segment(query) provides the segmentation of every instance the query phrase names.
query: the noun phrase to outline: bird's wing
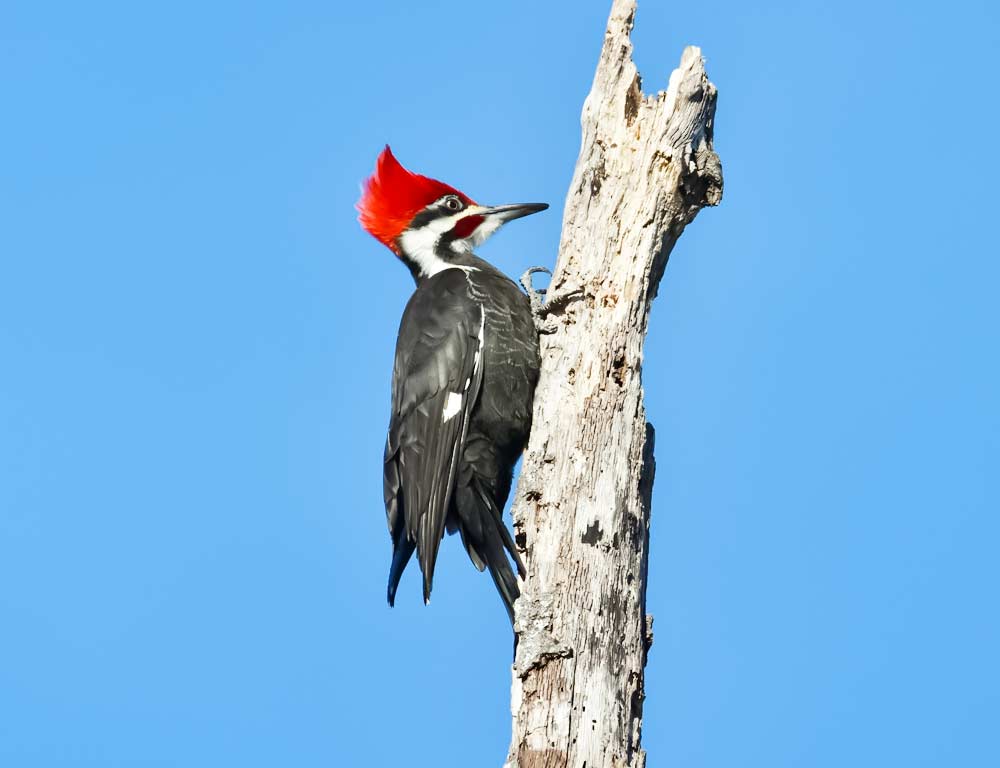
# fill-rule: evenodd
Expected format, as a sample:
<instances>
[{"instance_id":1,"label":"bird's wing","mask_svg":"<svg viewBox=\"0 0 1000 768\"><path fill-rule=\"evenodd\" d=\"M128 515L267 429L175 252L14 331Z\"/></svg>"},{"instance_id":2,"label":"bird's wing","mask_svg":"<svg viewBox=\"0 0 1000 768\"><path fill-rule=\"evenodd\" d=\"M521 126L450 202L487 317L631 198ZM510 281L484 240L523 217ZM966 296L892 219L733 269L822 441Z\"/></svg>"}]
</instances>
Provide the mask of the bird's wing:
<instances>
[{"instance_id":1,"label":"bird's wing","mask_svg":"<svg viewBox=\"0 0 1000 768\"><path fill-rule=\"evenodd\" d=\"M384 461L384 489L388 525L393 538L394 554L389 580L389 600L391 605L403 569L415 547L424 577L424 599L429 599L437 553L444 529L470 417L480 391L485 317L483 307L472 298L464 272L452 268L436 275L417 289L403 314L397 346L392 387L392 411Z\"/></svg>"}]
</instances>

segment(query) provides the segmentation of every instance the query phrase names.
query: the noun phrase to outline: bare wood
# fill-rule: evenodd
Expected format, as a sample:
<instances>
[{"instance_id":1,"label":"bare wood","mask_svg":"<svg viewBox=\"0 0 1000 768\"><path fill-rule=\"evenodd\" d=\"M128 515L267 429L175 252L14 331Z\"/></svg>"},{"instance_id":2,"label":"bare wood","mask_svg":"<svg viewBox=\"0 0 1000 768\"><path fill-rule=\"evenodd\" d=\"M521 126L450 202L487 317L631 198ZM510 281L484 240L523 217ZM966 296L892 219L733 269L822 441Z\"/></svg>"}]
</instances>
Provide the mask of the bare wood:
<instances>
[{"instance_id":1,"label":"bare wood","mask_svg":"<svg viewBox=\"0 0 1000 768\"><path fill-rule=\"evenodd\" d=\"M652 640L651 619L645 612L650 500L653 477L653 432L644 415L641 367L650 308L673 244L701 208L721 201L721 166L711 144L717 90L707 79L699 49L687 47L665 93L644 97L629 40L636 0L614 0L594 83L583 109L581 151L567 198L559 254L549 293L557 332L542 337L542 371L534 407L534 426L525 455L513 513L518 544L525 552L529 575L516 608L517 647L512 684L513 731L508 768L643 768L646 756L640 745L646 655Z\"/></svg>"}]
</instances>

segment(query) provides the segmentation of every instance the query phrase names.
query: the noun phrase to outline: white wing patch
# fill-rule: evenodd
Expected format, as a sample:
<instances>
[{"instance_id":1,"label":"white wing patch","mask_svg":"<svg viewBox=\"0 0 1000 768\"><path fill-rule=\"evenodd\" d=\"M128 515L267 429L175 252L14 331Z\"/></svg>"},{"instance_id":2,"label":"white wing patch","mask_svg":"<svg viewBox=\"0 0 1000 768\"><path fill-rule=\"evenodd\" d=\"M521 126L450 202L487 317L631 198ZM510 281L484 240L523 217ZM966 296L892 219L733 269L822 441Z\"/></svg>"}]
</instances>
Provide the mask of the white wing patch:
<instances>
[{"instance_id":1,"label":"white wing patch","mask_svg":"<svg viewBox=\"0 0 1000 768\"><path fill-rule=\"evenodd\" d=\"M480 361L484 346L485 326L485 307L480 304L481 315L480 330L479 328L478 340L479 344L474 359L474 374L479 371Z\"/></svg>"},{"instance_id":2,"label":"white wing patch","mask_svg":"<svg viewBox=\"0 0 1000 768\"><path fill-rule=\"evenodd\" d=\"M447 422L461 411L463 397L462 393L454 392L450 392L442 414L442 421Z\"/></svg>"},{"instance_id":3,"label":"white wing patch","mask_svg":"<svg viewBox=\"0 0 1000 768\"><path fill-rule=\"evenodd\" d=\"M481 362L485 337L485 308L480 305L481 317L478 338L478 346L474 358L473 374L464 384L463 392L450 392L446 401L442 414L442 421L447 422L461 411L463 403L464 392L468 391L473 377L478 373Z\"/></svg>"}]
</instances>

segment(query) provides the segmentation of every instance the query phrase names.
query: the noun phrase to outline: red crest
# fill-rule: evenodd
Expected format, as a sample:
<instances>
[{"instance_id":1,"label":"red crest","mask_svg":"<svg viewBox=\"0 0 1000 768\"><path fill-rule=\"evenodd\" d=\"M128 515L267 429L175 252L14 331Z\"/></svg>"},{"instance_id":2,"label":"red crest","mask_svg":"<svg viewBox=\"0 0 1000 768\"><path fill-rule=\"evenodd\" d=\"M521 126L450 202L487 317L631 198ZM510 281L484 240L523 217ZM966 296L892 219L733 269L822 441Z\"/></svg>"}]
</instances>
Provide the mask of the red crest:
<instances>
[{"instance_id":1,"label":"red crest","mask_svg":"<svg viewBox=\"0 0 1000 768\"><path fill-rule=\"evenodd\" d=\"M447 184L409 171L399 164L387 144L377 159L375 171L364 183L361 197L356 205L359 215L358 220L363 228L393 251L397 251L396 240L407 227L417 213L433 202L449 194L456 195L467 205L475 204L470 198Z\"/></svg>"}]
</instances>

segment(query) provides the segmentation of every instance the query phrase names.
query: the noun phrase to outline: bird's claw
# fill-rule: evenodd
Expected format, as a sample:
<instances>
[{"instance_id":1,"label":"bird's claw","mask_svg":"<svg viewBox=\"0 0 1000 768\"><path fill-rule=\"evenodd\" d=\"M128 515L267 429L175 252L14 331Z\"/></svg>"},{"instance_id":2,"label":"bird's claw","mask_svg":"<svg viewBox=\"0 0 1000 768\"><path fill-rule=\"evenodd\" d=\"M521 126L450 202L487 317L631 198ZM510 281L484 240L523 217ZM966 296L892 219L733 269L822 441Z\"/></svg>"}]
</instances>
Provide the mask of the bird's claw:
<instances>
[{"instance_id":1,"label":"bird's claw","mask_svg":"<svg viewBox=\"0 0 1000 768\"><path fill-rule=\"evenodd\" d=\"M520 276L520 283L530 298L541 303L539 296L546 294L546 289L534 289L532 282L532 275L539 273L545 273L551 277L552 273L548 268L540 266L536 266L528 269Z\"/></svg>"},{"instance_id":2,"label":"bird's claw","mask_svg":"<svg viewBox=\"0 0 1000 768\"><path fill-rule=\"evenodd\" d=\"M548 268L540 266L530 268L523 273L520 279L520 283L527 294L531 307L532 316L537 334L549 334L555 332L559 326L552 319L544 317L547 313L547 304L543 299L547 294L547 289L535 289L532 283L533 274L544 273L551 277L552 273Z\"/></svg>"},{"instance_id":3,"label":"bird's claw","mask_svg":"<svg viewBox=\"0 0 1000 768\"><path fill-rule=\"evenodd\" d=\"M555 333L559 328L559 323L553 318L546 316L553 310L565 305L566 301L576 297L579 291L573 291L566 295L547 301L548 290L544 288L535 288L531 283L532 276L541 272L552 278L552 271L547 267L530 267L521 277L521 284L531 303L531 316L535 323L535 330L539 333ZM547 298L543 301L543 297Z\"/></svg>"}]
</instances>

